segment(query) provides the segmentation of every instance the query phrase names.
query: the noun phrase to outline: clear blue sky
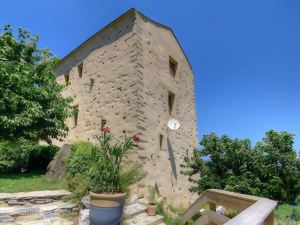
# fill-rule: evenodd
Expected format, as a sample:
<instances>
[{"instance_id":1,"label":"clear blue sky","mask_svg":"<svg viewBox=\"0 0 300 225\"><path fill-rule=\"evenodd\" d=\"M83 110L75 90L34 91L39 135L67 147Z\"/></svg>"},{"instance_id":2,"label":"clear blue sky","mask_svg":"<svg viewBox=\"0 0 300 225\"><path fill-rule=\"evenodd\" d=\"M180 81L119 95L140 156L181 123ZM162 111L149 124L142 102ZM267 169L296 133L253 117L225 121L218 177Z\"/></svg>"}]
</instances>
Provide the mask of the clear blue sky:
<instances>
[{"instance_id":1,"label":"clear blue sky","mask_svg":"<svg viewBox=\"0 0 300 225\"><path fill-rule=\"evenodd\" d=\"M0 25L8 23L15 27L25 27L32 33L40 35L40 46L50 48L55 55L61 58L105 25L133 6L149 17L173 28L176 34L192 64L195 74L195 83L197 122L200 138L204 134L214 131L220 134L227 134L233 137L248 138L254 141L261 139L265 132L270 129L281 131L285 130L296 134L296 148L300 150L300 0L191 0L187 1L171 0L34 0L0 0Z\"/></svg>"}]
</instances>

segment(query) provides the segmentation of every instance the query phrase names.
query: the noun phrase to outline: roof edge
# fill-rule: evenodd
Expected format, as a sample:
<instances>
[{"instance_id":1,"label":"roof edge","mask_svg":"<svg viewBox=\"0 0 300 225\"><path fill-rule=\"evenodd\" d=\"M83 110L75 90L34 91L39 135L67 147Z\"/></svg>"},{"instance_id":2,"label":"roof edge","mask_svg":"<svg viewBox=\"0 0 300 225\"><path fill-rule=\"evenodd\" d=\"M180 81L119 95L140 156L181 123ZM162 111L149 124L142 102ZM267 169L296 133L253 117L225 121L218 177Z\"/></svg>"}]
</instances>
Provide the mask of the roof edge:
<instances>
[{"instance_id":1,"label":"roof edge","mask_svg":"<svg viewBox=\"0 0 300 225\"><path fill-rule=\"evenodd\" d=\"M176 36L174 32L171 28L156 21L146 16L142 13L138 11L134 8L130 8L130 9L114 20L95 33L89 38L87 39L77 47L74 49L60 60L58 64L58 66L60 65L68 59L83 47L89 42L108 29L116 23L120 21L124 18L131 14L136 13L145 18L156 25L168 30L171 31L171 32L179 46L185 57L193 73L193 69L191 64L185 52Z\"/></svg>"},{"instance_id":2,"label":"roof edge","mask_svg":"<svg viewBox=\"0 0 300 225\"><path fill-rule=\"evenodd\" d=\"M137 13L143 17L147 19L151 22L157 25L158 26L159 26L170 31L171 31L171 32L179 46L185 57L193 73L193 68L185 52L175 34L175 33L171 27L167 26L156 21L148 17L142 13L137 10L135 10L136 12Z\"/></svg>"},{"instance_id":3,"label":"roof edge","mask_svg":"<svg viewBox=\"0 0 300 225\"><path fill-rule=\"evenodd\" d=\"M131 14L135 13L138 11L134 8L131 8L120 16L118 17L114 20L95 33L90 37L87 39L77 47L71 51L71 52L66 55L58 62L58 66L62 64L64 62L69 58L83 47L89 42L108 29L116 23L120 21L124 18Z\"/></svg>"}]
</instances>

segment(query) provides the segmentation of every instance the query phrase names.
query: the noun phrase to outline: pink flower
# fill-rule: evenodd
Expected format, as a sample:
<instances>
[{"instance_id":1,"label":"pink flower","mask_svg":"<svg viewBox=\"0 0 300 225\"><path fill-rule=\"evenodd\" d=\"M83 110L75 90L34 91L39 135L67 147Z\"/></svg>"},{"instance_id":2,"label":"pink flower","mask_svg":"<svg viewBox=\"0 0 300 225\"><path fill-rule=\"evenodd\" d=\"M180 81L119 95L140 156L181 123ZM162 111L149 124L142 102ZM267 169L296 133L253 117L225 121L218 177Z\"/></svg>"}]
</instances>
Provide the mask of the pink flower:
<instances>
[{"instance_id":1,"label":"pink flower","mask_svg":"<svg viewBox=\"0 0 300 225\"><path fill-rule=\"evenodd\" d=\"M133 141L138 142L136 143L140 142L141 139L140 138L139 134L135 134L133 137Z\"/></svg>"},{"instance_id":2,"label":"pink flower","mask_svg":"<svg viewBox=\"0 0 300 225\"><path fill-rule=\"evenodd\" d=\"M111 129L110 127L104 127L102 130L103 133L104 131L104 134L110 133Z\"/></svg>"}]
</instances>

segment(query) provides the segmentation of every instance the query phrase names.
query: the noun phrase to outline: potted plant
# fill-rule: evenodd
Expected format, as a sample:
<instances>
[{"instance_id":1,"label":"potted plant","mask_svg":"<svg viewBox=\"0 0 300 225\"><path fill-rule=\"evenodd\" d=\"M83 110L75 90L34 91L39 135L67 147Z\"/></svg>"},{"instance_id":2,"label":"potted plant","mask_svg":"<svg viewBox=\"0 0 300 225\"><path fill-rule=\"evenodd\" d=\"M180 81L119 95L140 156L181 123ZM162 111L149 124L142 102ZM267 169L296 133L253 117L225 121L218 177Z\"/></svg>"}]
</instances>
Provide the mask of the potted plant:
<instances>
[{"instance_id":1,"label":"potted plant","mask_svg":"<svg viewBox=\"0 0 300 225\"><path fill-rule=\"evenodd\" d=\"M157 203L156 205L157 194L158 194L155 188L156 187L150 186L148 188L149 191L148 200L147 212L148 216L154 216L156 215L156 211Z\"/></svg>"},{"instance_id":2,"label":"potted plant","mask_svg":"<svg viewBox=\"0 0 300 225\"><path fill-rule=\"evenodd\" d=\"M95 161L91 167L89 173L90 185L89 183L90 197L90 220L92 225L118 225L121 219L126 195L129 189L129 186L141 179L143 175L140 171L139 167L135 166L126 170L122 167L127 152L135 146L134 142L139 142L141 138L137 135L129 137L125 136L125 140L123 142L115 141L110 133L110 127L105 127L102 131L101 136L97 136L99 144L94 147L93 152L93 156Z\"/></svg>"}]
</instances>

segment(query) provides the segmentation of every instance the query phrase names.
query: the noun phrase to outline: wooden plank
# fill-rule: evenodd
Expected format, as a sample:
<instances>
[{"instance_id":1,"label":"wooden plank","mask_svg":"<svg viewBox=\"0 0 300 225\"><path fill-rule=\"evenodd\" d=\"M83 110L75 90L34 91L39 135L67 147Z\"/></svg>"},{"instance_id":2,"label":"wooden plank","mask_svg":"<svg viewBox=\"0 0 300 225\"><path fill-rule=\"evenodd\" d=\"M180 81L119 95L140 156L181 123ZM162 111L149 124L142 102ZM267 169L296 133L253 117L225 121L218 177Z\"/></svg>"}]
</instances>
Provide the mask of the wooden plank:
<instances>
[{"instance_id":1,"label":"wooden plank","mask_svg":"<svg viewBox=\"0 0 300 225\"><path fill-rule=\"evenodd\" d=\"M264 225L274 225L274 216L275 218L274 214L274 210L267 218L264 222Z\"/></svg>"},{"instance_id":2,"label":"wooden plank","mask_svg":"<svg viewBox=\"0 0 300 225\"><path fill-rule=\"evenodd\" d=\"M250 206L254 203L252 199L250 200L249 200L242 198L237 197L239 196L231 195L233 196L227 195L223 195L219 193L212 192L208 192L206 193L207 197L207 201L210 203L214 203L215 204L224 206L226 208L231 208L236 210L239 211L239 212L244 210Z\"/></svg>"},{"instance_id":3,"label":"wooden plank","mask_svg":"<svg viewBox=\"0 0 300 225\"><path fill-rule=\"evenodd\" d=\"M209 211L202 215L196 222L198 221L198 223L193 223L198 225L207 224L206 219L217 225L223 224L228 225L259 225L263 224L268 225L273 225L274 221L274 215L273 211L278 203L268 199L247 195L215 189L209 189L201 194L199 198L188 208L184 214L183 219L183 223L185 223L201 209L206 203L210 203L210 209L213 211ZM239 214L231 220L224 216L218 214L214 212L217 205L221 205L227 208L231 208L241 212L240 214Z\"/></svg>"},{"instance_id":4,"label":"wooden plank","mask_svg":"<svg viewBox=\"0 0 300 225\"><path fill-rule=\"evenodd\" d=\"M226 190L213 189L209 189L205 192L208 192L209 194L209 192L218 194L224 196L228 196L233 198L237 198L243 200L255 202L259 200L260 198L260 197L248 195L234 192L224 191Z\"/></svg>"},{"instance_id":5,"label":"wooden plank","mask_svg":"<svg viewBox=\"0 0 300 225\"><path fill-rule=\"evenodd\" d=\"M209 203L209 208L210 210L215 212L216 210L216 204L214 203Z\"/></svg>"},{"instance_id":6,"label":"wooden plank","mask_svg":"<svg viewBox=\"0 0 300 225\"><path fill-rule=\"evenodd\" d=\"M216 204L214 203L209 203L209 208L211 212L216 212ZM213 225L218 225L212 221L211 222L210 224Z\"/></svg>"},{"instance_id":7,"label":"wooden plank","mask_svg":"<svg viewBox=\"0 0 300 225\"><path fill-rule=\"evenodd\" d=\"M227 217L219 214L213 211L210 211L209 209L208 213L209 221L213 223L213 224L222 225L224 224L230 220L231 219Z\"/></svg>"},{"instance_id":8,"label":"wooden plank","mask_svg":"<svg viewBox=\"0 0 300 225\"><path fill-rule=\"evenodd\" d=\"M196 214L200 209L204 207L204 206L207 202L206 192L203 192L197 200L191 205L189 207L185 212L183 216L183 223L187 222L190 218Z\"/></svg>"},{"instance_id":9,"label":"wooden plank","mask_svg":"<svg viewBox=\"0 0 300 225\"><path fill-rule=\"evenodd\" d=\"M275 208L277 204L277 202L267 199L261 198L261 199L251 206L226 223L224 224L227 225L260 225L264 223L264 222L273 211Z\"/></svg>"},{"instance_id":10,"label":"wooden plank","mask_svg":"<svg viewBox=\"0 0 300 225\"><path fill-rule=\"evenodd\" d=\"M201 217L200 217L192 224L195 225L205 225L209 223L209 221L208 212L206 212L202 214Z\"/></svg>"}]
</instances>

